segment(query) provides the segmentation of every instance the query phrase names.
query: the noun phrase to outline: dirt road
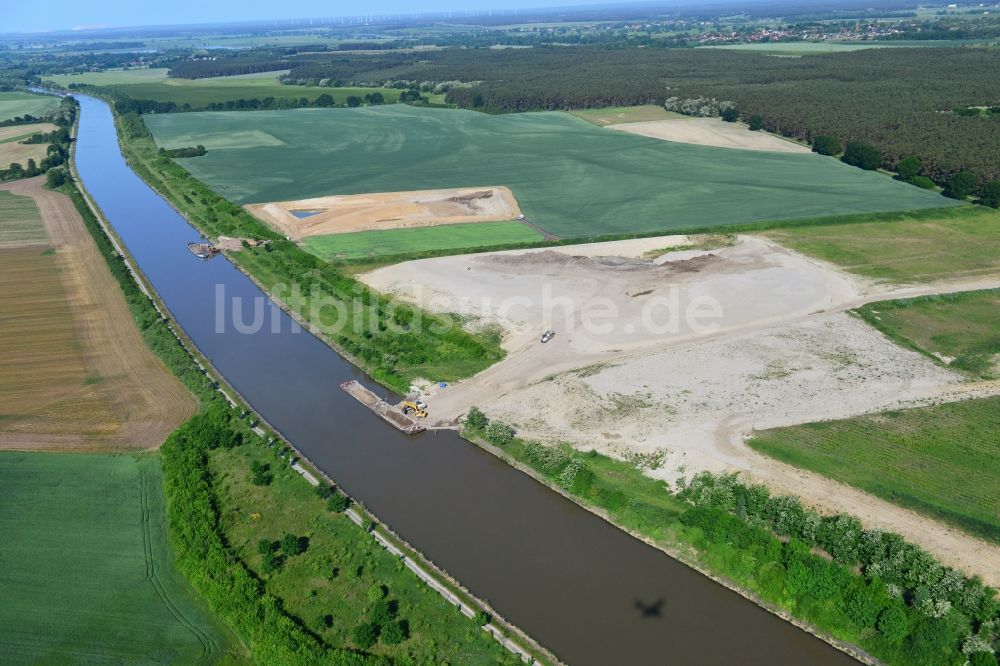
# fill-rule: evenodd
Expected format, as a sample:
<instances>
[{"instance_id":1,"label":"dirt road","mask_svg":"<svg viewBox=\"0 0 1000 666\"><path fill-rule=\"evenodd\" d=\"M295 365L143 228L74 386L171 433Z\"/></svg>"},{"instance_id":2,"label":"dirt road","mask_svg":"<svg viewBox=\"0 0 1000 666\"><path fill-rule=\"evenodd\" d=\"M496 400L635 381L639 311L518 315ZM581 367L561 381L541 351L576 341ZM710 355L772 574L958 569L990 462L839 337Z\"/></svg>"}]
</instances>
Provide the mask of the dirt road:
<instances>
[{"instance_id":1,"label":"dirt road","mask_svg":"<svg viewBox=\"0 0 1000 666\"><path fill-rule=\"evenodd\" d=\"M63 424L59 433L46 432L26 422L0 433L0 449L92 449L155 448L197 409L196 401L148 348L137 328L122 294L72 202L67 196L43 188L44 177L36 177L7 184L1 187L15 194L32 198L38 207L51 245L55 248L81 351L90 376L99 379L87 389L99 391L110 405L113 423L105 423L99 435L72 428L72 424Z\"/></svg>"}]
</instances>

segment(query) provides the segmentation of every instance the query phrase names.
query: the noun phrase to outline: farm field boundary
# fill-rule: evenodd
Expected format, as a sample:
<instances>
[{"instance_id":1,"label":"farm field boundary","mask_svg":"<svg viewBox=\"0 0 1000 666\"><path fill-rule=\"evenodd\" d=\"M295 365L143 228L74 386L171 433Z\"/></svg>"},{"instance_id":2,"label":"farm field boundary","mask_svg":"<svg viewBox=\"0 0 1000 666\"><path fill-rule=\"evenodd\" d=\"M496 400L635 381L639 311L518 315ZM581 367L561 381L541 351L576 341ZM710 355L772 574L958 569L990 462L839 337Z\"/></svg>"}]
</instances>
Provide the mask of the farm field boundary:
<instances>
[{"instance_id":1,"label":"farm field boundary","mask_svg":"<svg viewBox=\"0 0 1000 666\"><path fill-rule=\"evenodd\" d=\"M682 228L732 225L773 220L947 206L952 203L938 195L813 154L779 154L672 143L599 128L562 113L530 113L493 116L464 110L416 108L399 104L355 109L307 109L237 113L153 114L144 118L159 145L171 149L203 143L210 150L203 156L176 161L227 199L241 204L300 199L321 196L481 186L488 182L509 187L527 218L546 231L563 238L671 231ZM213 149L207 140L230 132L255 140Z\"/></svg>"},{"instance_id":2,"label":"farm field boundary","mask_svg":"<svg viewBox=\"0 0 1000 666\"><path fill-rule=\"evenodd\" d=\"M86 234L83 222L68 196L42 188L42 176L4 185L0 204L5 206L0 237L16 243L3 264L7 287L4 298L6 315L2 356L4 368L0 385L6 408L0 423L0 448L104 449L153 448L195 411L196 403L147 347L93 242ZM38 243L18 251L17 244Z\"/></svg>"},{"instance_id":3,"label":"farm field boundary","mask_svg":"<svg viewBox=\"0 0 1000 666\"><path fill-rule=\"evenodd\" d=\"M856 312L867 322L900 344L918 351L941 363L983 379L995 379L1000 373L1000 288L871 303L864 306Z\"/></svg>"},{"instance_id":4,"label":"farm field boundary","mask_svg":"<svg viewBox=\"0 0 1000 666\"><path fill-rule=\"evenodd\" d=\"M22 92L0 92L0 121L11 119L28 114L37 118L56 108L59 103L58 98L46 95L39 95Z\"/></svg>"},{"instance_id":5,"label":"farm field boundary","mask_svg":"<svg viewBox=\"0 0 1000 666\"><path fill-rule=\"evenodd\" d=\"M951 209L910 212L877 216L858 216L844 220L833 218L815 221L825 223L793 225L782 228L761 229L766 236L794 250L834 264L845 270L880 282L903 283L919 283L950 279L972 279L1000 274L1000 211L978 206L965 206Z\"/></svg>"},{"instance_id":6,"label":"farm field boundary","mask_svg":"<svg viewBox=\"0 0 1000 666\"><path fill-rule=\"evenodd\" d=\"M3 603L0 607L0 652L9 663L64 661L89 664L96 654L104 660L138 663L155 654L166 663L214 664L239 643L195 598L190 588L177 573L167 541L162 475L156 457L91 454L2 452L0 456L0 496L7 507L31 507L31 511L9 510L0 515L0 528L6 536L0 544L0 562L4 562ZM58 610L41 600L58 600Z\"/></svg>"},{"instance_id":7,"label":"farm field boundary","mask_svg":"<svg viewBox=\"0 0 1000 666\"><path fill-rule=\"evenodd\" d=\"M992 397L756 432L746 443L752 448L796 467L807 469L866 491L887 500L958 527L977 536L1000 544L1000 522L996 502L1000 494L1000 459L996 454L1000 444L1000 398Z\"/></svg>"}]
</instances>

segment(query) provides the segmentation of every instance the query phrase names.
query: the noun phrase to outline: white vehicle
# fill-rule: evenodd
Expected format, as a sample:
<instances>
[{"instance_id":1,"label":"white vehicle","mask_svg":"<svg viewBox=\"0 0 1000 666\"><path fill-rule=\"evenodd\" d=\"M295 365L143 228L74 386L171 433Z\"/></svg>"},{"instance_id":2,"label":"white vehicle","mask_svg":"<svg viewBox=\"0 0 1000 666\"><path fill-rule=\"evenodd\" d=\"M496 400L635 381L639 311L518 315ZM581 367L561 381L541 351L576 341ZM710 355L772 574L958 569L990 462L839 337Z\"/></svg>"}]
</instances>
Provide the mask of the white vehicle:
<instances>
[{"instance_id":1,"label":"white vehicle","mask_svg":"<svg viewBox=\"0 0 1000 666\"><path fill-rule=\"evenodd\" d=\"M550 329L544 332L541 337L541 343L546 343L552 339L555 335L555 332Z\"/></svg>"},{"instance_id":2,"label":"white vehicle","mask_svg":"<svg viewBox=\"0 0 1000 666\"><path fill-rule=\"evenodd\" d=\"M525 219L525 215L521 214L517 216L517 220L523 220Z\"/></svg>"}]
</instances>

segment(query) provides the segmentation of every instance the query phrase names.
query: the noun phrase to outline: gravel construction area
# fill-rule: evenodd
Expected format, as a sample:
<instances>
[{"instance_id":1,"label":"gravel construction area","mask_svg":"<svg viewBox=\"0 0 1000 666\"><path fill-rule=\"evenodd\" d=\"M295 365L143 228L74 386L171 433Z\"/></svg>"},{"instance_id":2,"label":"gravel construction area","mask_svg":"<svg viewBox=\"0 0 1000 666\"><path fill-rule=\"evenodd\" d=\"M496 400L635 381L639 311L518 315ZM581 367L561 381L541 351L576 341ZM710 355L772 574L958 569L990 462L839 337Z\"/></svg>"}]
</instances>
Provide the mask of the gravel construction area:
<instances>
[{"instance_id":1,"label":"gravel construction area","mask_svg":"<svg viewBox=\"0 0 1000 666\"><path fill-rule=\"evenodd\" d=\"M628 122L607 126L611 129L652 138L675 142L718 147L748 150L793 153L807 153L811 152L809 147L760 131L749 131L745 124L725 122L718 118L687 118L638 122Z\"/></svg>"},{"instance_id":2,"label":"gravel construction area","mask_svg":"<svg viewBox=\"0 0 1000 666\"><path fill-rule=\"evenodd\" d=\"M246 205L248 211L294 241L298 241L305 237L354 232L493 221L513 220L522 214L510 189L503 187L484 187L332 196L289 201Z\"/></svg>"},{"instance_id":3,"label":"gravel construction area","mask_svg":"<svg viewBox=\"0 0 1000 666\"><path fill-rule=\"evenodd\" d=\"M867 525L895 530L932 551L946 562L1000 583L1000 551L971 536L847 486L758 454L743 443L754 430L997 393L1000 382L974 382L914 351L899 346L847 311L868 302L925 294L986 288L1000 281L995 278L901 288L850 275L761 238L740 236L734 246L710 250L674 250L652 259L642 259L650 250L684 246L686 238L675 236L612 243L446 257L407 262L359 276L370 285L437 312L462 312L467 326L499 325L504 331L508 358L467 381L440 389L431 381L418 387L430 406L429 426L452 427L472 404L514 425L522 437L550 443L564 442L638 462L652 475L672 483L702 470L738 470L780 492L791 492L822 509L857 514ZM673 329L656 328L644 307L654 300L683 314ZM597 303L607 311L604 328L586 324L586 311ZM707 329L684 314L693 302L709 314ZM538 338L549 327L556 337L544 345Z\"/></svg>"},{"instance_id":4,"label":"gravel construction area","mask_svg":"<svg viewBox=\"0 0 1000 666\"><path fill-rule=\"evenodd\" d=\"M652 250L685 245L685 236L669 236L607 243L445 257L413 261L386 267L361 276L369 285L437 312L456 312L481 324L497 324L506 332L505 347L511 354L538 348L538 336L551 327L557 338L544 347L546 357L578 367L589 363L593 357L663 344L806 314L859 296L852 280L768 241L743 237L735 246L712 250L681 250L653 258L642 258Z\"/></svg>"}]
</instances>

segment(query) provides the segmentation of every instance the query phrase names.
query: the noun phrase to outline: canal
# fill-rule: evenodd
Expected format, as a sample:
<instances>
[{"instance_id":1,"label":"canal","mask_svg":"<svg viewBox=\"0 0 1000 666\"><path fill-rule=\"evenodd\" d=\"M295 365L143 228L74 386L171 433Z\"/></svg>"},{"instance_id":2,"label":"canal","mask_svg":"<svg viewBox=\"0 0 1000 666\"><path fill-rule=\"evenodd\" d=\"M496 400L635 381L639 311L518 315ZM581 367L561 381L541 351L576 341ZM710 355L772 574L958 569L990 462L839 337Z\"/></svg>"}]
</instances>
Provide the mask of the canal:
<instances>
[{"instance_id":1,"label":"canal","mask_svg":"<svg viewBox=\"0 0 1000 666\"><path fill-rule=\"evenodd\" d=\"M101 100L78 94L81 113L75 160L82 182L185 332L215 367L260 414L351 495L359 499L397 533L566 662L576 665L643 664L840 665L857 664L852 659L611 525L451 432L431 432L407 438L341 391L338 384L351 378L374 384L321 341L296 327L254 284L223 257L199 262L185 247L200 235L128 167L120 152L109 107ZM251 326L261 316L264 326ZM234 323L231 309L241 314Z\"/></svg>"}]
</instances>

